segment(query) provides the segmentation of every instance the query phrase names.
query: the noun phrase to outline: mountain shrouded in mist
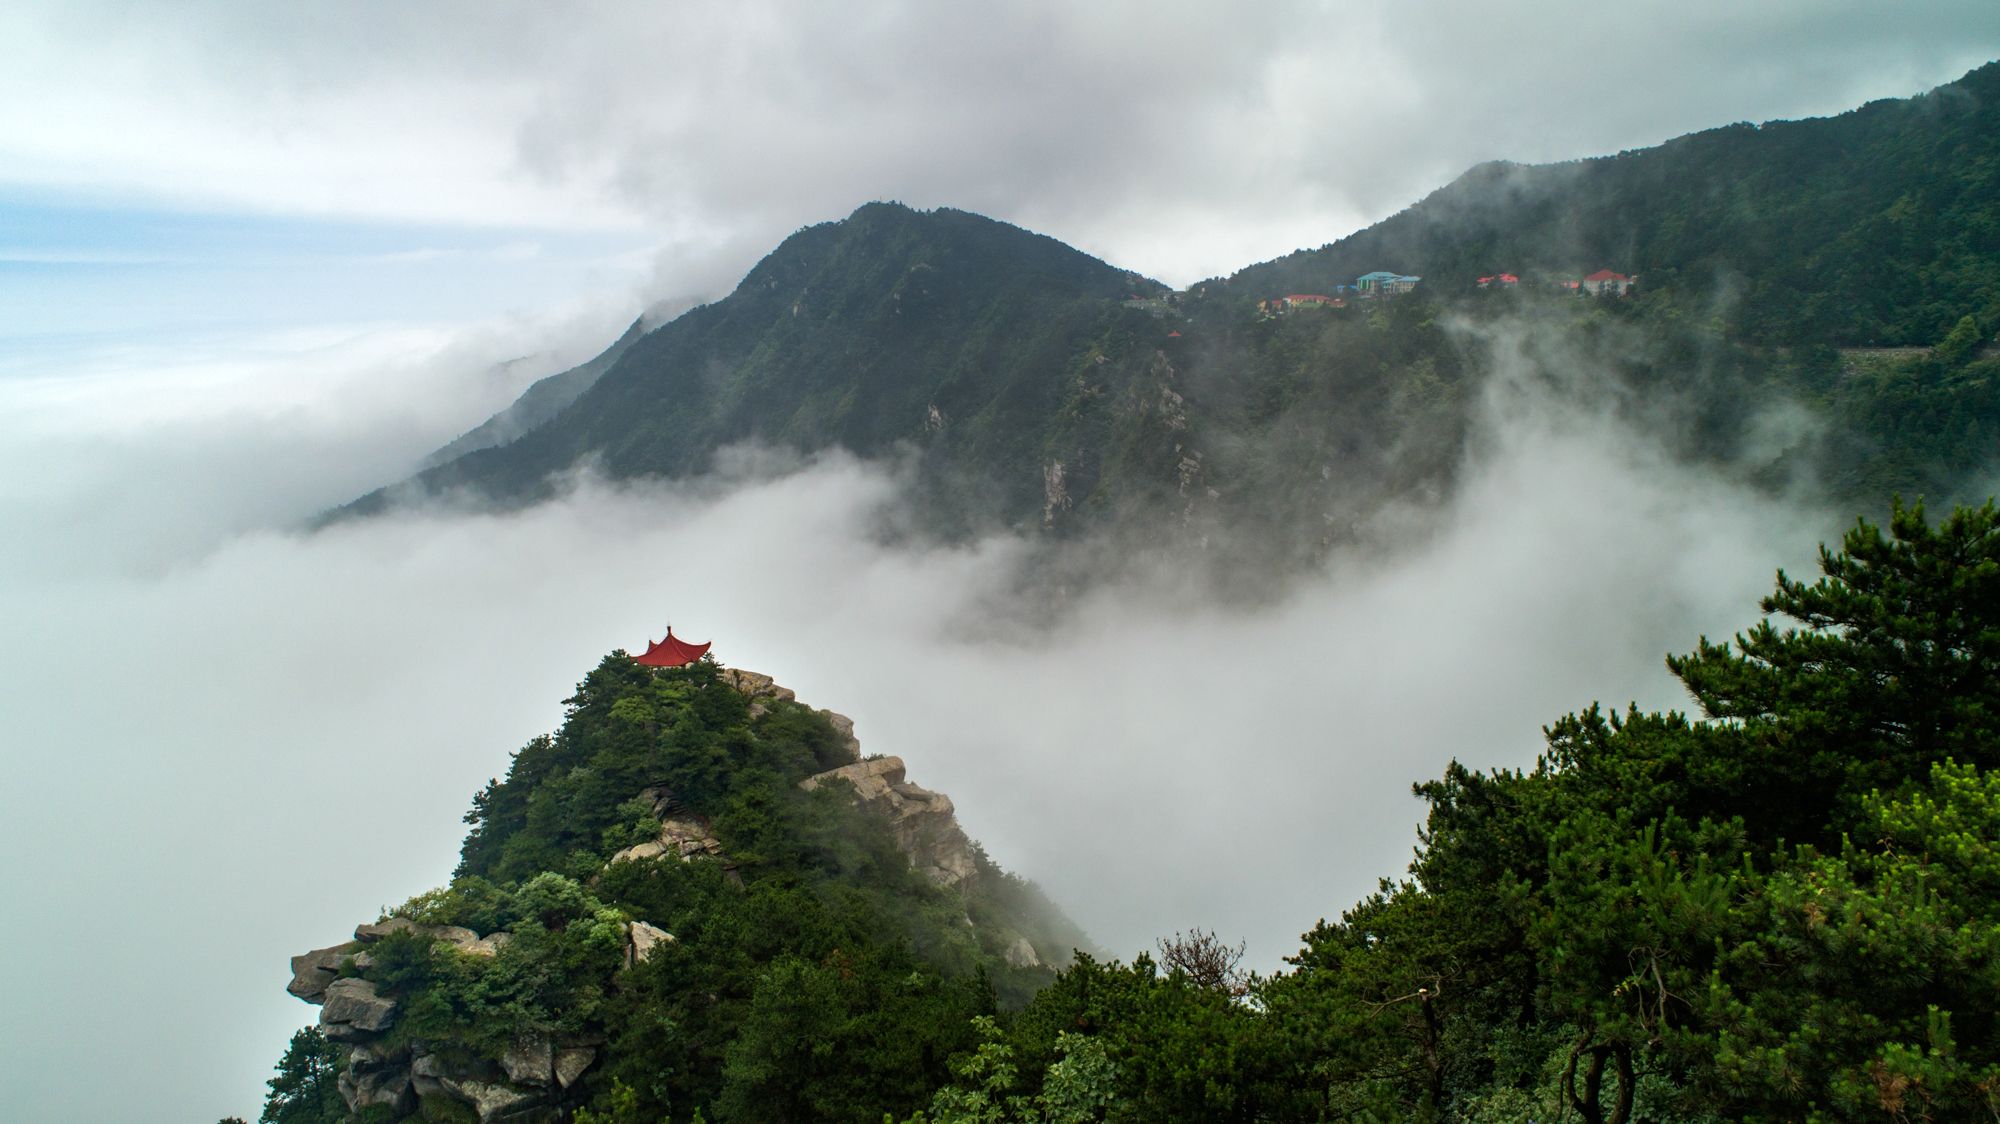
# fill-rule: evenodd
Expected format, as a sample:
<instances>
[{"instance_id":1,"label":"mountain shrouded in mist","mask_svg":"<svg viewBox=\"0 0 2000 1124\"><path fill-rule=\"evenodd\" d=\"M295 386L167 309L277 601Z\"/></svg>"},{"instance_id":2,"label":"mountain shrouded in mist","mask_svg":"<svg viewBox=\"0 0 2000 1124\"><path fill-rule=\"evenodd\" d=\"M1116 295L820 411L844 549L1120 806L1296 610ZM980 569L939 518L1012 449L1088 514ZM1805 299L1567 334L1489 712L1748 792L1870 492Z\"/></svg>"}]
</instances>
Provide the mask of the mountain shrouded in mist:
<instances>
[{"instance_id":1,"label":"mountain shrouded in mist","mask_svg":"<svg viewBox=\"0 0 2000 1124\"><path fill-rule=\"evenodd\" d=\"M400 501L454 494L519 505L553 494L560 473L584 463L614 479L695 476L712 468L717 450L746 441L808 454L836 446L873 458L918 452L910 492L923 527L950 536L1001 526L1135 531L1144 541L1199 543L1224 563L1312 560L1388 501L1434 502L1452 487L1481 387L1511 357L1527 354L1661 435L1677 454L1752 480L1878 511L1890 491L1961 498L1988 462L1986 435L2000 431L2000 403L1985 372L1967 369L2000 326L2000 186L1991 174L2000 132L2000 63L1916 99L1875 103L1836 118L1711 129L1644 151L1550 167L1485 164L1401 214L1345 239L1174 293L1043 237L969 214L880 203L790 237L723 300L695 309L534 392L587 390L510 441L472 450L343 509L361 515ZM1295 294L1335 294L1375 269L1423 276L1407 295L1269 315L1262 302ZM1630 296L1579 299L1571 282L1603 268L1639 278ZM1935 354L1902 358L1844 354L1838 348L1942 344ZM518 426L527 400L481 430ZM1474 282L1504 272L1520 282L1481 290Z\"/></svg>"},{"instance_id":2,"label":"mountain shrouded in mist","mask_svg":"<svg viewBox=\"0 0 2000 1124\"><path fill-rule=\"evenodd\" d=\"M1934 520L1892 493L1964 496L1991 468L2000 418L2000 213L1994 178L2000 63L1928 95L1818 121L1721 128L1639 153L1542 169L1486 164L1399 216L1346 240L1177 292L1020 229L961 212L876 203L787 239L731 293L556 377L410 482L365 498L348 515L454 492L519 506L553 495L579 464L616 479L698 477L738 443L908 460L918 520L947 537L1007 526L1075 540L1116 532L1278 570L1322 556L1385 504L1436 502L1458 482L1480 403L1524 380L1646 426L1671 455L1760 488L1888 511L1887 533L1862 521L1808 584L1781 573L1761 611L1789 618L1667 660L1700 713L1580 710L1547 727L1547 754L1527 770L1450 768L1414 789L1430 810L1409 876L1311 929L1285 971L1239 973L1240 951L1199 930L1128 961L1101 961L1039 890L997 869L957 826L950 799L908 783L901 760L865 758L842 716L807 708L766 678L704 662L655 671L614 652L583 681L557 734L530 742L474 800L456 879L294 962L293 993L322 1007L279 1066L266 1121L612 1122L824 1120L1002 1124L1162 1121L1436 1122L1978 1119L2000 1106L2000 784L2000 513L1989 503ZM1396 296L1348 287L1376 270L1411 275ZM1600 271L1637 287L1582 296L1576 283Z\"/></svg>"}]
</instances>

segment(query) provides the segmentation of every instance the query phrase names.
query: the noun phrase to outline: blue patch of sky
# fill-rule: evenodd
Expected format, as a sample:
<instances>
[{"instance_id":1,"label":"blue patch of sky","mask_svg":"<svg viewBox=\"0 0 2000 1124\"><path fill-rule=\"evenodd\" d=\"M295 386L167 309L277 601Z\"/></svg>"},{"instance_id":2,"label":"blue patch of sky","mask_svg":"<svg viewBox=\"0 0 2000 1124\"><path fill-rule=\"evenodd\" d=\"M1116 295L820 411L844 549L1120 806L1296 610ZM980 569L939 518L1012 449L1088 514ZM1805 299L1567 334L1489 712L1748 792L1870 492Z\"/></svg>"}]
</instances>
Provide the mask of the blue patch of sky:
<instances>
[{"instance_id":1,"label":"blue patch of sky","mask_svg":"<svg viewBox=\"0 0 2000 1124\"><path fill-rule=\"evenodd\" d=\"M401 224L391 222L155 209L95 200L74 200L0 188L0 374L57 373L72 358L104 348L338 325L457 324L517 312L533 313L597 292L622 292L646 273L656 240L645 230L600 231Z\"/></svg>"}]
</instances>

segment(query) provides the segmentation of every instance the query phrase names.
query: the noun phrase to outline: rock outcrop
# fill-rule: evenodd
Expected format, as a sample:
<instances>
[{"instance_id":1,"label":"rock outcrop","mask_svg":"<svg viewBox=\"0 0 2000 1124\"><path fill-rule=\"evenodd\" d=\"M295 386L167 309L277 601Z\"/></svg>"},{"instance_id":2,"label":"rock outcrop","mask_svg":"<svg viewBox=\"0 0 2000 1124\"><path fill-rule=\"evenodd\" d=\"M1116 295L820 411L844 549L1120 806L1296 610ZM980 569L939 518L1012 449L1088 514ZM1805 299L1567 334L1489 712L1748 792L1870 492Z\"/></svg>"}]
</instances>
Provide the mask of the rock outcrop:
<instances>
[{"instance_id":1,"label":"rock outcrop","mask_svg":"<svg viewBox=\"0 0 2000 1124\"><path fill-rule=\"evenodd\" d=\"M904 763L898 757L882 757L817 774L799 783L808 792L833 779L845 780L853 785L859 806L888 820L898 846L920 870L940 884L962 886L974 877L976 868L971 841L956 822L954 807L948 796L907 783Z\"/></svg>"},{"instance_id":2,"label":"rock outcrop","mask_svg":"<svg viewBox=\"0 0 2000 1124\"><path fill-rule=\"evenodd\" d=\"M321 1004L327 987L337 979L339 965L343 960L360 952L362 947L359 942L348 942L342 944L312 951L292 957L290 961L294 979L286 988L289 993L310 1003Z\"/></svg>"},{"instance_id":3,"label":"rock outcrop","mask_svg":"<svg viewBox=\"0 0 2000 1124\"><path fill-rule=\"evenodd\" d=\"M1041 962L1031 943L1024 937L1018 937L1002 951L1001 956L1010 965L1016 968L1040 967Z\"/></svg>"},{"instance_id":4,"label":"rock outcrop","mask_svg":"<svg viewBox=\"0 0 2000 1124\"><path fill-rule=\"evenodd\" d=\"M396 1001L377 995L375 984L360 978L337 979L325 989L319 1023L327 1037L339 1041L366 1042L365 1035L388 1029L394 1022Z\"/></svg>"},{"instance_id":5,"label":"rock outcrop","mask_svg":"<svg viewBox=\"0 0 2000 1124\"><path fill-rule=\"evenodd\" d=\"M353 976L339 977L343 966L364 967L369 963L368 945L393 933L406 931L433 938L469 956L498 956L512 938L506 931L482 935L460 926L427 926L400 917L356 927L356 940L291 957L291 994L320 1006L321 1033L347 1050L347 1065L335 1085L350 1111L358 1113L375 1105L388 1106L398 1117L415 1113L421 1097L443 1095L470 1105L483 1124L542 1118L552 1111L568 1112L577 1103L564 1095L596 1061L602 1038L526 1036L515 1039L496 1062L476 1058L454 1064L424 1042L392 1040L398 1009L396 998L380 994L375 983ZM671 934L641 921L627 925L627 966L643 962L656 949L674 940ZM447 1052L463 1058L463 1050Z\"/></svg>"},{"instance_id":6,"label":"rock outcrop","mask_svg":"<svg viewBox=\"0 0 2000 1124\"><path fill-rule=\"evenodd\" d=\"M796 701L796 693L790 689L777 685L773 677L759 673L734 669L722 669L720 679L753 699L751 710L753 719L767 711L756 699L769 698ZM854 732L854 721L843 714L823 710L818 712L827 718L841 737L852 759L858 762L862 757L860 744Z\"/></svg>"},{"instance_id":7,"label":"rock outcrop","mask_svg":"<svg viewBox=\"0 0 2000 1124\"><path fill-rule=\"evenodd\" d=\"M651 859L671 855L685 861L708 859L720 860L728 877L740 884L735 865L724 854L720 841L714 837L707 818L693 813L682 805L671 789L665 786L652 786L641 791L637 797L652 803L654 816L660 821L660 833L657 838L617 851L607 862L614 863Z\"/></svg>"},{"instance_id":8,"label":"rock outcrop","mask_svg":"<svg viewBox=\"0 0 2000 1124\"><path fill-rule=\"evenodd\" d=\"M628 967L649 959L656 947L674 940L672 934L642 921L634 921L629 925L626 949L626 960Z\"/></svg>"},{"instance_id":9,"label":"rock outcrop","mask_svg":"<svg viewBox=\"0 0 2000 1124\"><path fill-rule=\"evenodd\" d=\"M450 1098L475 1111L481 1124L520 1124L567 1117L587 1098L586 1076L601 1056L604 1036L520 1034L497 1053L456 1040L420 1041L410 1037L428 1023L398 1022L400 995L363 977L375 962L374 945L399 933L426 938L465 957L505 957L513 935L393 917L355 927L352 940L292 956L290 994L320 1007L319 1025L325 1037L346 1052L337 1088L351 1113L438 1116L438 1098ZM976 848L957 823L951 798L907 782L904 762L895 756L862 761L851 718L822 710L854 762L799 781L806 791L844 780L860 808L887 821L896 845L916 868L938 883L968 890L977 874ZM693 812L663 783L639 791L660 826L656 837L615 852L606 864L673 858L683 862L715 862L740 886L733 863L705 817ZM674 934L642 920L624 924L624 968L631 971L675 948ZM794 692L757 673L725 670L722 678L753 698L753 710L797 702ZM1033 945L1010 928L990 935L985 947L1015 969L1041 965Z\"/></svg>"}]
</instances>

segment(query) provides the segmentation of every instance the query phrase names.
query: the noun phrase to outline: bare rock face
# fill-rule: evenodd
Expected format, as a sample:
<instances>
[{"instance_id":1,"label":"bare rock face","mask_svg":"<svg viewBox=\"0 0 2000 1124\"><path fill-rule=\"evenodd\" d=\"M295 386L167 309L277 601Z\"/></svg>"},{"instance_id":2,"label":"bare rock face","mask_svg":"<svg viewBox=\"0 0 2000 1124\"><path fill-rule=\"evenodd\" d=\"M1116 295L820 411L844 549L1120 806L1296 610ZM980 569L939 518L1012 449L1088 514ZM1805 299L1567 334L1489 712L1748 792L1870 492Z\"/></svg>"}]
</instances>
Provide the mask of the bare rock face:
<instances>
[{"instance_id":1,"label":"bare rock face","mask_svg":"<svg viewBox=\"0 0 2000 1124\"><path fill-rule=\"evenodd\" d=\"M643 921L634 921L629 925L626 958L628 968L649 959L656 947L674 940L672 934Z\"/></svg>"},{"instance_id":2,"label":"bare rock face","mask_svg":"<svg viewBox=\"0 0 2000 1124\"><path fill-rule=\"evenodd\" d=\"M523 1036L514 1039L501 1058L501 1064L509 1079L516 1084L545 1087L552 1082L554 1075L554 1049L548 1038L537 1036Z\"/></svg>"},{"instance_id":3,"label":"bare rock face","mask_svg":"<svg viewBox=\"0 0 2000 1124\"><path fill-rule=\"evenodd\" d=\"M354 934L356 942L371 943L395 932L404 931L422 931L426 928L405 917L392 917L383 922L358 925Z\"/></svg>"},{"instance_id":4,"label":"bare rock face","mask_svg":"<svg viewBox=\"0 0 2000 1124\"><path fill-rule=\"evenodd\" d=\"M315 950L291 958L290 964L294 979L286 988L289 993L307 1002L317 1004L323 1002L326 989L337 977L338 967L342 960L360 951L362 946L356 941Z\"/></svg>"},{"instance_id":5,"label":"bare rock face","mask_svg":"<svg viewBox=\"0 0 2000 1124\"><path fill-rule=\"evenodd\" d=\"M351 1069L340 1074L335 1086L352 1113L373 1105L389 1105L399 1116L415 1111L417 1098L409 1071L405 1067L374 1071L359 1071Z\"/></svg>"},{"instance_id":6,"label":"bare rock face","mask_svg":"<svg viewBox=\"0 0 2000 1124\"><path fill-rule=\"evenodd\" d=\"M736 669L725 669L720 672L721 680L753 699L750 710L753 719L769 712L768 708L755 700L769 698L797 701L795 692L776 684L772 676ZM860 744L854 733L854 723L851 718L831 711L819 711L828 719L842 739L852 760L859 762L862 756Z\"/></svg>"},{"instance_id":7,"label":"bare rock face","mask_svg":"<svg viewBox=\"0 0 2000 1124\"><path fill-rule=\"evenodd\" d=\"M459 949L466 954L490 958L496 955L512 938L513 934L502 931L458 945Z\"/></svg>"},{"instance_id":8,"label":"bare rock face","mask_svg":"<svg viewBox=\"0 0 2000 1124\"><path fill-rule=\"evenodd\" d=\"M561 1088L568 1089L594 1061L596 1056L594 1049L586 1047L576 1047L562 1050L556 1054L554 1064L554 1074Z\"/></svg>"},{"instance_id":9,"label":"bare rock face","mask_svg":"<svg viewBox=\"0 0 2000 1124\"><path fill-rule=\"evenodd\" d=\"M375 984L359 978L334 980L325 990L320 1022L329 1037L334 1037L333 1027L340 1026L371 1033L385 1030L395 1022L395 1000L377 996Z\"/></svg>"},{"instance_id":10,"label":"bare rock face","mask_svg":"<svg viewBox=\"0 0 2000 1124\"><path fill-rule=\"evenodd\" d=\"M609 861L613 863L671 856L687 861L698 858L721 858L723 854L721 843L713 836L705 818L681 812L662 821L660 835L657 839L626 848L614 854Z\"/></svg>"},{"instance_id":11,"label":"bare rock face","mask_svg":"<svg viewBox=\"0 0 2000 1124\"><path fill-rule=\"evenodd\" d=\"M897 757L885 757L824 772L800 782L800 787L810 791L829 780L842 778L853 785L860 806L888 820L899 848L934 881L947 885L962 885L977 873L971 842L956 822L954 807L949 797L905 782L905 764Z\"/></svg>"},{"instance_id":12,"label":"bare rock face","mask_svg":"<svg viewBox=\"0 0 2000 1124\"><path fill-rule=\"evenodd\" d=\"M860 743L854 732L854 721L844 715L829 711L820 711L842 738L852 760L859 763L862 758Z\"/></svg>"},{"instance_id":13,"label":"bare rock face","mask_svg":"<svg viewBox=\"0 0 2000 1124\"><path fill-rule=\"evenodd\" d=\"M1002 952L1002 958L1010 965L1016 968L1040 967L1041 962L1032 945L1024 936L1017 939Z\"/></svg>"},{"instance_id":14,"label":"bare rock face","mask_svg":"<svg viewBox=\"0 0 2000 1124\"><path fill-rule=\"evenodd\" d=\"M503 1084L468 1077L459 1079L443 1078L440 1082L445 1092L470 1105L478 1112L482 1124L490 1124L519 1110L537 1106L541 1098L535 1093L515 1089Z\"/></svg>"},{"instance_id":15,"label":"bare rock face","mask_svg":"<svg viewBox=\"0 0 2000 1124\"><path fill-rule=\"evenodd\" d=\"M427 1054L413 1058L411 1063L412 1087L420 1097L445 1092L440 1078L451 1076L436 1056Z\"/></svg>"},{"instance_id":16,"label":"bare rock face","mask_svg":"<svg viewBox=\"0 0 2000 1124\"><path fill-rule=\"evenodd\" d=\"M752 698L770 697L790 701L796 701L796 693L790 689L777 685L773 677L753 672L736 669L723 669L719 675L719 679Z\"/></svg>"}]
</instances>

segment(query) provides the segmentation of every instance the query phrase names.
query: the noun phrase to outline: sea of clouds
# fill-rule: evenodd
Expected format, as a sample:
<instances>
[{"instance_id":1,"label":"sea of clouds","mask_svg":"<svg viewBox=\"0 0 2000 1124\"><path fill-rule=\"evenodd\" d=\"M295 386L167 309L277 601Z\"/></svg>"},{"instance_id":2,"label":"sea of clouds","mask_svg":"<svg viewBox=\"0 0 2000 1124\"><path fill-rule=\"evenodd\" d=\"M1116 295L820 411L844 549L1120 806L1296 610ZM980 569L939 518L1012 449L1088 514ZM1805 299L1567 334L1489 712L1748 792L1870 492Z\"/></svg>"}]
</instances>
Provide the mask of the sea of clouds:
<instances>
[{"instance_id":1,"label":"sea of clouds","mask_svg":"<svg viewBox=\"0 0 2000 1124\"><path fill-rule=\"evenodd\" d=\"M303 534L299 521L399 474L537 376L585 357L621 326L607 314L463 330L219 341L208 354L112 355L69 377L0 381L0 614L9 624L0 692L11 786L0 887L15 922L0 930L0 981L17 1013L0 1027L23 1119L117 1120L144 1104L177 1121L252 1114L286 1036L317 1013L283 993L289 954L337 941L359 920L450 877L469 799L526 739L556 727L568 689L609 650L637 648L670 621L726 663L772 674L810 703L852 715L865 750L903 756L914 782L950 793L966 828L1005 866L1040 882L1109 954L1126 958L1192 925L1249 942L1248 962L1270 971L1319 917L1331 918L1406 865L1423 809L1409 789L1455 758L1479 767L1532 765L1544 722L1590 703L1685 706L1661 656L1748 625L1777 565L1804 568L1835 523L1665 460L1646 439L1521 371L1495 381L1462 490L1441 513L1388 513L1357 548L1256 607L1205 601L1173 572L1130 570L1019 628L992 615L1017 610L1023 539L885 546L876 532L898 501L898 469L833 452L807 461L740 451L707 481L615 485L581 473L564 499L520 512L417 511Z\"/></svg>"}]
</instances>

